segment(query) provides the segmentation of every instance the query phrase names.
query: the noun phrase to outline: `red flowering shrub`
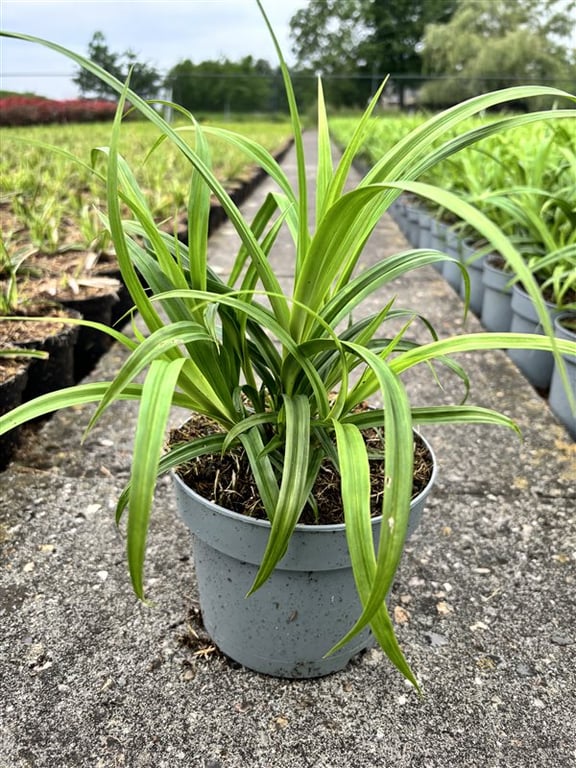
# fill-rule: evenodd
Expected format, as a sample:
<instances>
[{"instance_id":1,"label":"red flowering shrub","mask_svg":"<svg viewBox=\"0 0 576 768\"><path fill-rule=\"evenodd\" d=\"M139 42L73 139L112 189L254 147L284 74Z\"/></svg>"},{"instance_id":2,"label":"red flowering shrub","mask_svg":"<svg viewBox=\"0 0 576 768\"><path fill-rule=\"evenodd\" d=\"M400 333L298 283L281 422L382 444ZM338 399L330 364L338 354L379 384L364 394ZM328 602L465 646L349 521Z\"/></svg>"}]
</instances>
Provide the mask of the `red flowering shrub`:
<instances>
[{"instance_id":1,"label":"red flowering shrub","mask_svg":"<svg viewBox=\"0 0 576 768\"><path fill-rule=\"evenodd\" d=\"M55 123L73 123L103 121L113 119L116 108L116 103L110 101L86 99L66 100L51 100L38 97L12 96L5 98L0 98L0 126L16 126Z\"/></svg>"}]
</instances>

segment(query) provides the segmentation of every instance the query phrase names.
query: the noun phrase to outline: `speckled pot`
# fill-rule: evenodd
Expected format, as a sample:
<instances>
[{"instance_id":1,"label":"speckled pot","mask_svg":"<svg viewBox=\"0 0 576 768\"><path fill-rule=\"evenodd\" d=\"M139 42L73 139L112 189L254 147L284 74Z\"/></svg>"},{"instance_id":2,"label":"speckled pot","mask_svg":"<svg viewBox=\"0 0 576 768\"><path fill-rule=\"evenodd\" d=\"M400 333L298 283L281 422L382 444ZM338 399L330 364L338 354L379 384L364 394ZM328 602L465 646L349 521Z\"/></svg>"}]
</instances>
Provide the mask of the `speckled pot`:
<instances>
[{"instance_id":1,"label":"speckled pot","mask_svg":"<svg viewBox=\"0 0 576 768\"><path fill-rule=\"evenodd\" d=\"M286 554L266 583L249 598L245 597L254 580L271 530L268 522L253 519L225 509L200 497L174 473L177 503L180 515L192 533L194 560L198 583L203 621L207 631L220 650L236 661L255 671L285 678L306 678L322 676L343 669L353 656L374 644L370 630L365 630L338 652L328 657L322 658L356 621L361 611L349 558L344 525L314 526L297 525ZM419 522L428 495L435 480L435 469L433 477L424 491L412 501L409 536ZM379 537L381 517L373 521L374 537Z\"/></svg>"}]
</instances>

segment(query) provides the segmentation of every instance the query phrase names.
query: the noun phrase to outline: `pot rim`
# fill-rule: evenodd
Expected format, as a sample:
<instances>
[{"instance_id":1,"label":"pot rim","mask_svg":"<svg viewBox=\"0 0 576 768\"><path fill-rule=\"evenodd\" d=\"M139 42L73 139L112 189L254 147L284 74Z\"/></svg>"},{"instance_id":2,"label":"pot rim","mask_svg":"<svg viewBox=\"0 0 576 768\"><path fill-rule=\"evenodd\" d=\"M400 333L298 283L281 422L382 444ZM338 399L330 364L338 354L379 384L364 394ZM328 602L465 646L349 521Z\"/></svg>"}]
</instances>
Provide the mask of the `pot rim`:
<instances>
[{"instance_id":1,"label":"pot rim","mask_svg":"<svg viewBox=\"0 0 576 768\"><path fill-rule=\"evenodd\" d=\"M563 320L569 319L576 320L576 310L567 309L562 311L554 317L554 323L561 324ZM569 333L575 334L570 329L566 329L563 325L563 329Z\"/></svg>"},{"instance_id":2,"label":"pot rim","mask_svg":"<svg viewBox=\"0 0 576 768\"><path fill-rule=\"evenodd\" d=\"M512 287L513 292L516 292L521 298L526 299L532 302L532 298L519 282L515 282ZM554 303L549 301L542 297L545 305L547 309L553 312L555 316L559 312L566 311L561 309Z\"/></svg>"},{"instance_id":3,"label":"pot rim","mask_svg":"<svg viewBox=\"0 0 576 768\"><path fill-rule=\"evenodd\" d=\"M268 521L250 517L228 509L203 497L187 485L179 476L175 468L169 471L174 480L189 494L207 504L224 516L260 527L270 529L272 524ZM438 472L438 463L434 452L429 442L418 432L414 430L425 445L430 454L432 461L432 473L426 486L410 501L410 509L415 506L428 494L435 483ZM319 525L314 525L298 523L295 527L295 531L300 531L308 533L324 533L345 531L346 523ZM382 515L371 518L373 525L382 522Z\"/></svg>"}]
</instances>

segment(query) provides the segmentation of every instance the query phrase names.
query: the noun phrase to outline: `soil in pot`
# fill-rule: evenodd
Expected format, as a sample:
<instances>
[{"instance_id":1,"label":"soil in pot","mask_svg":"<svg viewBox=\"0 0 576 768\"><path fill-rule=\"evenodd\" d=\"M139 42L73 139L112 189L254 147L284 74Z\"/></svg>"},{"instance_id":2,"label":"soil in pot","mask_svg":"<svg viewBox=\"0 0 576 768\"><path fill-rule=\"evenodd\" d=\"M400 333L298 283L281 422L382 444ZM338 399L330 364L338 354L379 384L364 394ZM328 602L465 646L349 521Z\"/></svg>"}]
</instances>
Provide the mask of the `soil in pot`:
<instances>
[{"instance_id":1,"label":"soil in pot","mask_svg":"<svg viewBox=\"0 0 576 768\"><path fill-rule=\"evenodd\" d=\"M329 467L322 471L314 492L321 507L320 520L333 522L319 525L310 510L305 511L302 520L313 524L300 524L296 527L285 555L266 583L249 598L245 597L253 582L267 542L270 529L249 471L241 452L227 457L222 465L220 455L187 465L182 471L194 484L205 483L205 492L240 511L232 511L199 496L176 474L174 480L180 514L192 533L194 560L199 590L202 616L207 632L219 650L234 660L256 671L281 677L300 678L321 676L340 670L357 654L373 644L371 633L366 629L335 654L324 658L327 652L355 622L361 611L349 559L345 528L342 521L338 479ZM375 541L379 538L381 521L379 503L383 485L381 467L374 467L373 530ZM420 487L432 473L432 455L425 445L418 453L415 487ZM410 522L415 526L432 483L431 479L422 493L412 501ZM177 431L172 436L178 442L185 438L190 425Z\"/></svg>"},{"instance_id":2,"label":"soil in pot","mask_svg":"<svg viewBox=\"0 0 576 768\"><path fill-rule=\"evenodd\" d=\"M179 468L178 474L186 484L201 496L222 507L255 519L267 520L267 516L252 475L249 463L243 450L227 452L224 456L204 456ZM318 507L318 518L310 507L305 507L299 522L304 525L331 525L344 523L341 500L339 475L331 464L326 463L321 468L312 492ZM429 449L420 436L416 433L412 496L417 497L429 483L433 472L433 464ZM211 434L217 427L211 421L196 415L181 427L172 431L170 437L170 444L187 442L202 435ZM385 479L382 461L371 461L372 515L377 518L381 513L381 506ZM381 430L371 429L364 432L366 445L375 452L383 450Z\"/></svg>"}]
</instances>

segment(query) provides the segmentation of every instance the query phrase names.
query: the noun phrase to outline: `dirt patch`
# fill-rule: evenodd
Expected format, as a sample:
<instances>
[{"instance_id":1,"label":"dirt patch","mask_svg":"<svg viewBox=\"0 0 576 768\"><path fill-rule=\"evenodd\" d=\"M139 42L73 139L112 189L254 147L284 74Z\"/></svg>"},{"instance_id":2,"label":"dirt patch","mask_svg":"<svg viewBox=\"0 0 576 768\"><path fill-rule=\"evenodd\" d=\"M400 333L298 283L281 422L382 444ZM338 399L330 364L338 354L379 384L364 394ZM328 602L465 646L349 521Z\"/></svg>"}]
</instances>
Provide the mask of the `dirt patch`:
<instances>
[{"instance_id":1,"label":"dirt patch","mask_svg":"<svg viewBox=\"0 0 576 768\"><path fill-rule=\"evenodd\" d=\"M236 448L223 455L207 454L179 468L178 473L185 483L202 496L232 511L258 519L268 519L244 449ZM308 504L304 509L299 522L308 525L340 524L344 522L342 506L340 476L332 462L325 460L321 466L312 490L317 512ZM374 518L380 516L385 484L383 430L372 428L363 431L364 440L370 454L371 513ZM425 444L419 436L415 434L412 497L416 496L426 487L432 475L433 467L432 457ZM180 428L172 431L170 437L170 444L182 443L215 431L218 427L205 418L195 416Z\"/></svg>"}]
</instances>

